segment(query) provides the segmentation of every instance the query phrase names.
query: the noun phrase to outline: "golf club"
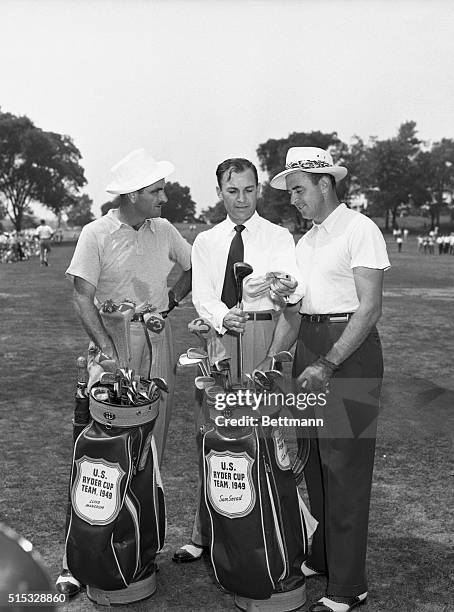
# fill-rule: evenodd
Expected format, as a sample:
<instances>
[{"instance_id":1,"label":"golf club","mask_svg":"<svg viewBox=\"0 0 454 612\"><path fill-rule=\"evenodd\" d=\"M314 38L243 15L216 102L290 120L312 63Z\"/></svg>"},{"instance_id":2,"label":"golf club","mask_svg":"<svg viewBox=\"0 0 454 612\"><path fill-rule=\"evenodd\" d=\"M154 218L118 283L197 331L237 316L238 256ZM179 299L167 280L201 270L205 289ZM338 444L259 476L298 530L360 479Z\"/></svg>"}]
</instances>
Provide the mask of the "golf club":
<instances>
[{"instance_id":1,"label":"golf club","mask_svg":"<svg viewBox=\"0 0 454 612\"><path fill-rule=\"evenodd\" d=\"M249 383L253 383L252 384L251 388L257 390L256 388L256 384L253 377L249 373L245 373L244 375L246 379L248 388L250 386Z\"/></svg>"},{"instance_id":2,"label":"golf club","mask_svg":"<svg viewBox=\"0 0 454 612\"><path fill-rule=\"evenodd\" d=\"M208 353L204 350L200 348L189 348L187 351L188 358L193 359L200 359L208 375L210 375L210 367Z\"/></svg>"},{"instance_id":3,"label":"golf club","mask_svg":"<svg viewBox=\"0 0 454 612\"><path fill-rule=\"evenodd\" d=\"M213 377L209 376L199 376L195 378L194 382L197 389L204 389L212 387L216 385L216 382Z\"/></svg>"},{"instance_id":4,"label":"golf club","mask_svg":"<svg viewBox=\"0 0 454 612\"><path fill-rule=\"evenodd\" d=\"M114 373L105 371L101 375L99 381L101 385L114 385L116 379Z\"/></svg>"},{"instance_id":5,"label":"golf club","mask_svg":"<svg viewBox=\"0 0 454 612\"><path fill-rule=\"evenodd\" d=\"M130 359L130 323L135 311L134 307L121 311L117 308L116 310L112 310L113 306L107 301L101 306L100 315L102 322L114 345L117 352L120 368L127 369Z\"/></svg>"},{"instance_id":6,"label":"golf club","mask_svg":"<svg viewBox=\"0 0 454 612\"><path fill-rule=\"evenodd\" d=\"M153 359L153 353L152 344L149 332L161 333L165 326L165 322L163 318L158 314L154 314L148 310L141 313L141 322L145 336L149 352L150 361L148 371L148 378L150 378L151 374Z\"/></svg>"},{"instance_id":7,"label":"golf club","mask_svg":"<svg viewBox=\"0 0 454 612\"><path fill-rule=\"evenodd\" d=\"M272 357L271 366L271 370L280 370L281 368L281 364L285 362L292 362L293 358L292 354L288 351L281 351L277 353Z\"/></svg>"},{"instance_id":8,"label":"golf club","mask_svg":"<svg viewBox=\"0 0 454 612\"><path fill-rule=\"evenodd\" d=\"M86 390L88 381L87 360L84 356L79 356L76 361L77 369L77 378L76 397L81 398L86 397Z\"/></svg>"},{"instance_id":9,"label":"golf club","mask_svg":"<svg viewBox=\"0 0 454 612\"><path fill-rule=\"evenodd\" d=\"M209 375L210 373L206 371L206 370L203 365L202 360L198 359L190 359L185 352L179 357L178 361L178 365L185 367L186 366L198 365L200 369L202 375L210 376Z\"/></svg>"},{"instance_id":10,"label":"golf club","mask_svg":"<svg viewBox=\"0 0 454 612\"><path fill-rule=\"evenodd\" d=\"M264 390L269 391L272 389L273 383L267 376L264 372L257 370L253 372L253 379L256 384L257 385Z\"/></svg>"},{"instance_id":11,"label":"golf club","mask_svg":"<svg viewBox=\"0 0 454 612\"><path fill-rule=\"evenodd\" d=\"M168 393L169 391L168 385L164 379L160 377L155 377L151 380L157 388Z\"/></svg>"},{"instance_id":12,"label":"golf club","mask_svg":"<svg viewBox=\"0 0 454 612\"><path fill-rule=\"evenodd\" d=\"M282 385L284 379L283 376L282 372L281 372L277 370L269 370L264 372L265 375L271 383L273 387L274 386L278 387L281 391L285 392L285 390Z\"/></svg>"},{"instance_id":13,"label":"golf club","mask_svg":"<svg viewBox=\"0 0 454 612\"><path fill-rule=\"evenodd\" d=\"M230 365L230 358L225 358L214 362L215 369L226 377L226 388L230 389L232 385Z\"/></svg>"},{"instance_id":14,"label":"golf club","mask_svg":"<svg viewBox=\"0 0 454 612\"><path fill-rule=\"evenodd\" d=\"M207 351L207 341L206 334L210 331L210 326L204 319L200 318L196 318L188 324L188 331L197 336L201 340L203 348Z\"/></svg>"},{"instance_id":15,"label":"golf club","mask_svg":"<svg viewBox=\"0 0 454 612\"><path fill-rule=\"evenodd\" d=\"M237 307L242 309L243 287L243 280L253 272L253 267L244 262L238 262L233 264L233 271L236 285L237 297ZM242 332L240 332L237 338L238 362L237 375L240 383L243 381L243 355Z\"/></svg>"}]
</instances>

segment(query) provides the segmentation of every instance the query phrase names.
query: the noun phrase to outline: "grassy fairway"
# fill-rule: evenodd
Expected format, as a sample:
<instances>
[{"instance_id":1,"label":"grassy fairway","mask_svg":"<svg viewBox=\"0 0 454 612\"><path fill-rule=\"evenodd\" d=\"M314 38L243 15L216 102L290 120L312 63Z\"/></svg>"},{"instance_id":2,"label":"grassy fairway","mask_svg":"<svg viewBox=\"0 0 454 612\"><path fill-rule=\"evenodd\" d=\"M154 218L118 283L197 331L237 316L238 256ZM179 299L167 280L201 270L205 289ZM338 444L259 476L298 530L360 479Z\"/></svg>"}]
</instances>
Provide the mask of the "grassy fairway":
<instances>
[{"instance_id":1,"label":"grassy fairway","mask_svg":"<svg viewBox=\"0 0 454 612\"><path fill-rule=\"evenodd\" d=\"M380 325L385 357L384 408L380 423L371 514L369 556L370 603L361 610L375 611L440 612L454 609L453 585L448 582L453 565L452 507L452 446L454 387L452 372L454 273L454 257L417 255L415 241L405 242L403 254L398 254L394 243L388 244L393 267L386 275L384 311ZM85 353L86 337L71 307L71 284L63 278L73 247L63 246L53 249L50 268L40 269L37 260L0 266L0 298L2 306L0 369L2 373L0 447L0 518L32 541L42 554L53 576L58 574L63 547L63 531L71 450L71 425L76 356ZM157 595L144 603L117 608L136 611L155 610L208 611L233 609L232 598L217 589L207 562L178 566L170 561L174 549L188 540L195 498L196 474L192 414L192 371L185 370L178 373L175 407L163 470L168 516L168 534L164 552L160 556ZM195 343L186 326L196 313L188 299L172 316L178 354ZM83 594L62 609L80 612L97 608ZM307 586L309 601L323 594L324 579L312 579Z\"/></svg>"}]
</instances>

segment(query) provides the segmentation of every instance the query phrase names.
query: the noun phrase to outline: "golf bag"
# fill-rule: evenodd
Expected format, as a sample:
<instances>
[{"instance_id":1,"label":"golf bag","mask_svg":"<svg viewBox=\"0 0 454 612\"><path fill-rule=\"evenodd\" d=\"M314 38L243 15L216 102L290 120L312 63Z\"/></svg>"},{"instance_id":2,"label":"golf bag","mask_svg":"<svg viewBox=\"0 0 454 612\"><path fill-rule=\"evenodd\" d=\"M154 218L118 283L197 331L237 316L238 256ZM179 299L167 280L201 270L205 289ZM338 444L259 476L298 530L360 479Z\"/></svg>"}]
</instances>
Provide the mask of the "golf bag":
<instances>
[{"instance_id":1,"label":"golf bag","mask_svg":"<svg viewBox=\"0 0 454 612\"><path fill-rule=\"evenodd\" d=\"M106 605L132 602L150 596L156 590L155 569L155 556L165 542L165 504L153 436L153 426L158 413L159 398L139 406L123 406L97 400L90 394L90 412L92 419L75 440L71 478L71 512L66 541L66 553L69 570L87 587L88 597L99 604Z\"/></svg>"},{"instance_id":2,"label":"golf bag","mask_svg":"<svg viewBox=\"0 0 454 612\"><path fill-rule=\"evenodd\" d=\"M257 413L244 420L245 426L216 425L215 417L236 418L244 415L244 407L230 406L223 412L213 409L216 394L225 393L221 387L211 387L205 391L211 421L202 431L204 467L203 489L211 530L211 559L217 581L227 590L235 594L235 604L244 610L253 603L256 609L276 612L296 609L305 602L305 579L300 567L307 556L308 541L305 521L289 456L280 429L275 427L262 427Z\"/></svg>"}]
</instances>

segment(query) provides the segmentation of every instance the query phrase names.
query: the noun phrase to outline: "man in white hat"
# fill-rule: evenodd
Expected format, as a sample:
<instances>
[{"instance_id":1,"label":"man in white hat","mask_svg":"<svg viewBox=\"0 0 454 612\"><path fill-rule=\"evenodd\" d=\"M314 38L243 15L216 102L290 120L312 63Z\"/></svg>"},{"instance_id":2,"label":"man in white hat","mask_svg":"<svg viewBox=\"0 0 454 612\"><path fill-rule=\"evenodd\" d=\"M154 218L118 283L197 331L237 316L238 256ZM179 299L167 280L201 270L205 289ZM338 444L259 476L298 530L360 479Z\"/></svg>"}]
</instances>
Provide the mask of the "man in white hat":
<instances>
[{"instance_id":1,"label":"man in white hat","mask_svg":"<svg viewBox=\"0 0 454 612\"><path fill-rule=\"evenodd\" d=\"M289 296L294 305L286 308L277 324L267 358L258 367L268 369L271 356L280 350L288 349L297 341L293 372L298 392L327 392L327 404L314 406L315 417L323 419L324 427L313 432L310 454L305 473L312 513L319 523L308 560L302 567L307 576L325 574L328 579L326 596L310 607L310 612L347 612L367 601L367 587L365 565L369 507L380 391L383 373L383 364L380 340L375 326L381 315L383 277L389 263L384 239L379 229L369 218L348 208L338 200L336 185L348 173L346 168L334 165L329 152L313 147L295 147L288 151L285 170L272 179L271 187L288 191L292 203L304 218L313 221L313 226L297 243L297 260L304 293L302 300Z\"/></svg>"},{"instance_id":2,"label":"man in white hat","mask_svg":"<svg viewBox=\"0 0 454 612\"><path fill-rule=\"evenodd\" d=\"M280 310L286 303L287 298L297 287L294 239L287 229L274 224L263 218L256 212L259 189L257 169L249 160L242 158L230 158L220 163L216 171L217 183L217 194L225 207L227 218L208 231L199 234L194 241L192 254L193 262L192 298L198 314L213 327L231 362L231 371L235 378L237 371L237 341L239 332L243 334L244 362L244 371L250 373L257 362L266 354ZM175 552L173 560L178 563L192 562L201 558L204 547L209 545L208 524L197 510L190 544L186 544ZM236 262L246 262L252 266L253 272L244 282L243 309L238 308L233 266ZM272 278L266 273L280 272L283 280Z\"/></svg>"},{"instance_id":3,"label":"man in white hat","mask_svg":"<svg viewBox=\"0 0 454 612\"><path fill-rule=\"evenodd\" d=\"M129 300L135 303L138 311L141 304L151 304L158 313L170 311L191 289L191 246L167 220L160 218L162 207L167 201L164 189L166 179L175 169L169 161L156 161L144 148L133 151L112 168L113 179L106 189L109 193L122 196L119 208L110 210L106 215L83 227L70 265L66 273L74 282L74 306L91 341L88 364L92 384L94 374L100 371L98 362L102 359L117 360L115 349L101 322L97 307L109 298L117 303ZM170 392L163 394L154 431L159 463L162 459L172 407L174 386L174 361L172 335L169 319L161 333L151 334L152 354L151 376L165 378ZM132 320L131 325L131 367L142 376L149 376L150 355L141 322ZM57 590L72 596L80 590L80 585L63 564L64 570L57 581ZM175 263L179 264L183 271L173 288L168 292L167 278Z\"/></svg>"}]
</instances>

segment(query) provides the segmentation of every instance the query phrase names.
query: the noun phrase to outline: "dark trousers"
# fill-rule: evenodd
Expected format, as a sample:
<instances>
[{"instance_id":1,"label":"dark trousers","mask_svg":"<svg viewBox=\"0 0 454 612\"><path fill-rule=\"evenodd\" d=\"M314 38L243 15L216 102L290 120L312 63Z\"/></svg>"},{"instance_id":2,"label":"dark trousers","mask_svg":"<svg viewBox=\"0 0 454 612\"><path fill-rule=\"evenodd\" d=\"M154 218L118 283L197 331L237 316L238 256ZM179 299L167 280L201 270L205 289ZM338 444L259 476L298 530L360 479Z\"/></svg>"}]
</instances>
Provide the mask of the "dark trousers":
<instances>
[{"instance_id":1,"label":"dark trousers","mask_svg":"<svg viewBox=\"0 0 454 612\"><path fill-rule=\"evenodd\" d=\"M327 596L343 597L356 596L367 590L367 584L365 567L370 497L375 449L375 442L380 390L383 374L383 365L381 345L378 333L375 327L358 350L344 362L331 380L325 406L321 401L313 408L314 416L323 420L323 425L312 431L310 456L305 469L305 476L312 513L319 523L313 539L312 550L307 562L310 567L326 573L328 578ZM302 320L295 357L293 375L297 376L320 355L326 355L346 327L346 323L312 323Z\"/></svg>"}]
</instances>

